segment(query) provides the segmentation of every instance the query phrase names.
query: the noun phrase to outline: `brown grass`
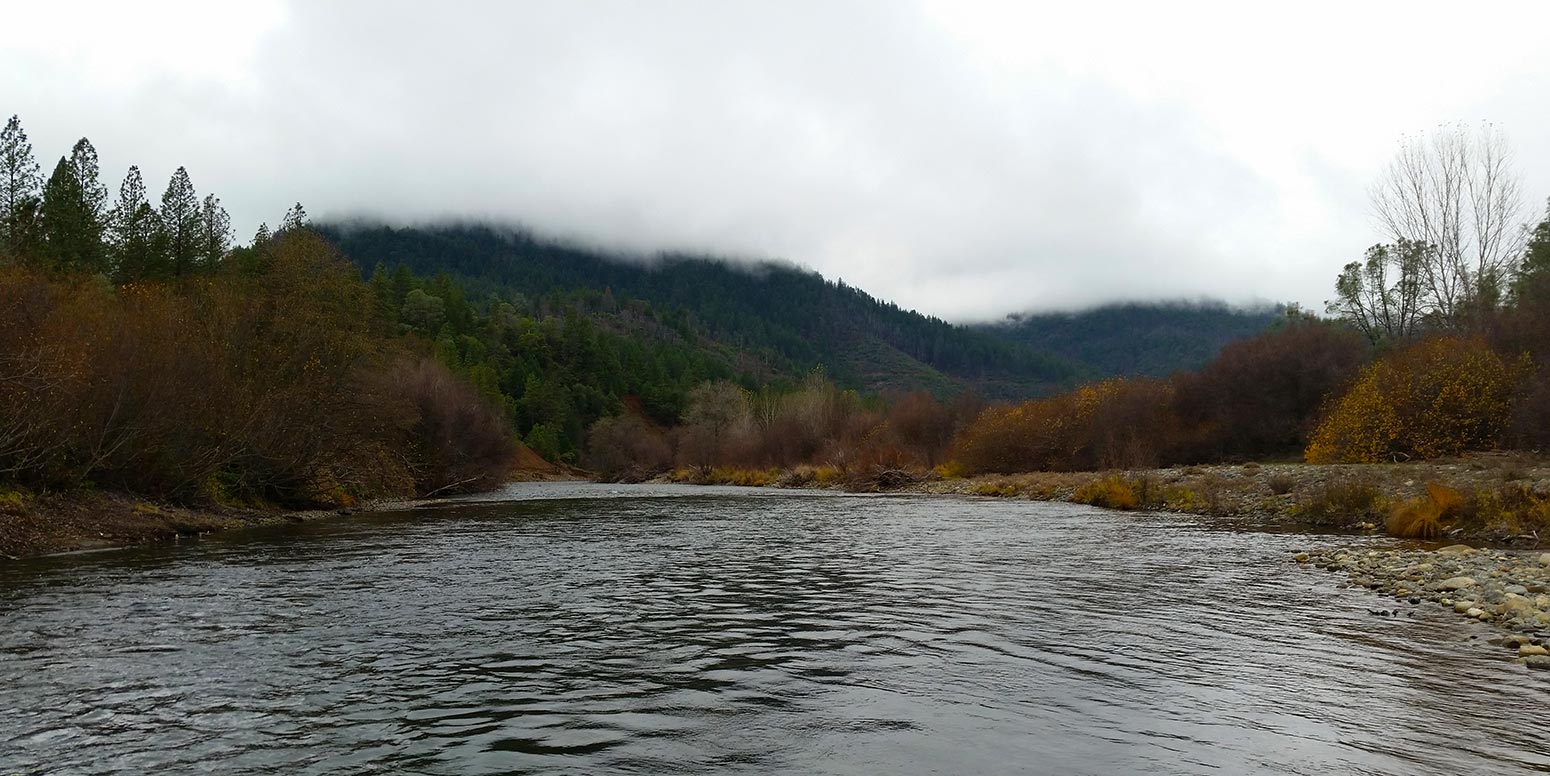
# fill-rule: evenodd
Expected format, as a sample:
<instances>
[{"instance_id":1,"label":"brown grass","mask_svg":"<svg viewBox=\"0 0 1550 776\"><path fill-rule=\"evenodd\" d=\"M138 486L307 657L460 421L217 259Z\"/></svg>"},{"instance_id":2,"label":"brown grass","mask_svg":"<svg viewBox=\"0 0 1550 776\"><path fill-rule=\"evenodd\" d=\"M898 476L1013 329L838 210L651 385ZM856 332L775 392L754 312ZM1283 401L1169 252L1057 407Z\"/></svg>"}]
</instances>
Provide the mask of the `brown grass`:
<instances>
[{"instance_id":1,"label":"brown grass","mask_svg":"<svg viewBox=\"0 0 1550 776\"><path fill-rule=\"evenodd\" d=\"M1368 520L1386 519L1384 497L1380 488L1368 480L1356 476L1328 481L1323 484L1299 503L1297 513L1304 518L1318 525L1336 525Z\"/></svg>"},{"instance_id":2,"label":"brown grass","mask_svg":"<svg viewBox=\"0 0 1550 776\"><path fill-rule=\"evenodd\" d=\"M1278 473L1267 478L1266 483L1272 494L1277 495L1285 495L1292 492L1295 488L1296 484L1296 480L1288 474L1284 473Z\"/></svg>"}]
</instances>

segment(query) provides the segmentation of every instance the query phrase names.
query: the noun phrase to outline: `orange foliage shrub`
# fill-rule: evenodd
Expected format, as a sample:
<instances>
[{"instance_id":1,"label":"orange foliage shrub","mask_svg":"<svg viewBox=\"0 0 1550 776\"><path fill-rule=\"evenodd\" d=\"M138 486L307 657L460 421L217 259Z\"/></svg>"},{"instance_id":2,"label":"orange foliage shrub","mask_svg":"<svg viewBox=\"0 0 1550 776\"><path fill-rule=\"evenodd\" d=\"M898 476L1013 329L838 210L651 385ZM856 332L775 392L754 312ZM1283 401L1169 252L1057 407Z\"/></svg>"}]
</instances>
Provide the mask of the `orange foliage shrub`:
<instances>
[{"instance_id":1,"label":"orange foliage shrub","mask_svg":"<svg viewBox=\"0 0 1550 776\"><path fill-rule=\"evenodd\" d=\"M958 436L952 457L970 473L1153 467L1166 458L1177 437L1177 422L1171 411L1172 389L1166 382L1146 379L1123 380L1119 379L1084 386L1066 394L1022 404L995 406L984 411Z\"/></svg>"},{"instance_id":2,"label":"orange foliage shrub","mask_svg":"<svg viewBox=\"0 0 1550 776\"><path fill-rule=\"evenodd\" d=\"M0 476L47 486L98 485L180 500L344 502L355 496L422 492L503 467L513 452L504 421L451 375L435 366L399 366L398 350L373 335L372 296L355 271L319 236L299 230L265 244L263 274L222 273L115 287L90 277L52 278L13 268L0 275Z\"/></svg>"},{"instance_id":3,"label":"orange foliage shrub","mask_svg":"<svg viewBox=\"0 0 1550 776\"><path fill-rule=\"evenodd\" d=\"M1429 458L1458 454L1470 449L1491 449L1500 445L1509 420L1520 369L1504 362L1482 340L1440 336L1397 351L1368 367L1318 426L1304 454L1309 463L1371 463L1406 457Z\"/></svg>"}]
</instances>

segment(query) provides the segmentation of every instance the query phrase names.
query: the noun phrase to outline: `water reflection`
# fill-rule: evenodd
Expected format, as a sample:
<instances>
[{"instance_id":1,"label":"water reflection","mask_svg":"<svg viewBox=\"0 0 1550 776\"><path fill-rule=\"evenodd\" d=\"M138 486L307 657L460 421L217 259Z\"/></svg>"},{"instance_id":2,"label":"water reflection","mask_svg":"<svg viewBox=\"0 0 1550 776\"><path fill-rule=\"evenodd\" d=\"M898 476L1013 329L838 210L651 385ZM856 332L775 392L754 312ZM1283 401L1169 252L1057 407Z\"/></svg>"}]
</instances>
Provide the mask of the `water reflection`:
<instances>
[{"instance_id":1,"label":"water reflection","mask_svg":"<svg viewBox=\"0 0 1550 776\"><path fill-rule=\"evenodd\" d=\"M227 773L757 772L762 773L1497 773L1550 771L1539 720L1550 684L1469 639L1489 632L1425 608L1397 621L1367 615L1376 599L1284 562L1297 538L1207 531L1165 516L1118 516L1072 505L649 489L529 485L508 495L542 498L363 517L134 552L13 564L0 569L0 765L22 773L113 773L216 770Z\"/></svg>"}]
</instances>

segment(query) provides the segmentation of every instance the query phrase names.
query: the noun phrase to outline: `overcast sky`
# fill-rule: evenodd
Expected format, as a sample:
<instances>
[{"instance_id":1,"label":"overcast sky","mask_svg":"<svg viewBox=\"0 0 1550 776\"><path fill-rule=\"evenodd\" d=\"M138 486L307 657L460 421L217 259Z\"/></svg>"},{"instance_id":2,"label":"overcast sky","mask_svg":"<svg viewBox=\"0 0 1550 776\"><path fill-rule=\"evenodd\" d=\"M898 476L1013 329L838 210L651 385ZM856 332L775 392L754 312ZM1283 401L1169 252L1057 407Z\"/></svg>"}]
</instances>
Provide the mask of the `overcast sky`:
<instances>
[{"instance_id":1,"label":"overcast sky","mask_svg":"<svg viewBox=\"0 0 1550 776\"><path fill-rule=\"evenodd\" d=\"M299 199L315 218L369 214L407 221L456 216L518 221L546 233L643 251L678 249L793 261L919 310L959 321L992 319L1020 309L1069 309L1109 300L1193 297L1322 303L1340 266L1380 238L1367 211L1367 188L1402 136L1454 121L1495 121L1513 143L1533 214L1550 194L1550 2L1483 4L1392 2L1179 4L908 2L380 2L142 2L92 5L39 1L9 8L0 53L0 114L19 113L46 171L83 134L97 145L110 191L134 163L157 195L175 166L186 165L198 191L223 197L243 241Z\"/></svg>"}]
</instances>

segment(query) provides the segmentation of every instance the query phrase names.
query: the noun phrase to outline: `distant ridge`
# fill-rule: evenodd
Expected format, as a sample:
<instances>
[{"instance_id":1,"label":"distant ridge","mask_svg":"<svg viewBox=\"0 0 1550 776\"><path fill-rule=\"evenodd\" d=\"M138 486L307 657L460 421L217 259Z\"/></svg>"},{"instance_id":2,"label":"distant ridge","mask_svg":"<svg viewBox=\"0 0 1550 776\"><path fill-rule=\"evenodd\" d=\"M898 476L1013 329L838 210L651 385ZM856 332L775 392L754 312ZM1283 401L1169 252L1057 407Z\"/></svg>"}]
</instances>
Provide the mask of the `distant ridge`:
<instances>
[{"instance_id":1,"label":"distant ridge","mask_svg":"<svg viewBox=\"0 0 1550 776\"><path fill-rule=\"evenodd\" d=\"M645 303L678 332L699 339L706 348L732 353L735 360L753 359L776 376L796 380L819 365L840 384L880 394L925 390L942 397L971 389L990 398L1020 398L1052 392L1085 377L1086 370L1071 361L981 328L958 326L874 298L862 290L791 265L771 262L745 263L706 257L668 254L647 260L541 239L518 229L468 224L403 227L355 222L318 226L363 272L404 266L420 276L445 273L466 285L472 298L516 294L534 300L602 293L621 304L634 299Z\"/></svg>"},{"instance_id":2,"label":"distant ridge","mask_svg":"<svg viewBox=\"0 0 1550 776\"><path fill-rule=\"evenodd\" d=\"M1095 376L1142 376L1165 377L1179 371L1195 369L1205 364L1227 343L1263 332L1285 313L1279 306L1234 307L1219 301L1174 301L1153 303L1135 302L1109 304L1078 312L1035 313L1011 315L1003 322L981 325L978 329L1011 342L1077 362Z\"/></svg>"}]
</instances>

